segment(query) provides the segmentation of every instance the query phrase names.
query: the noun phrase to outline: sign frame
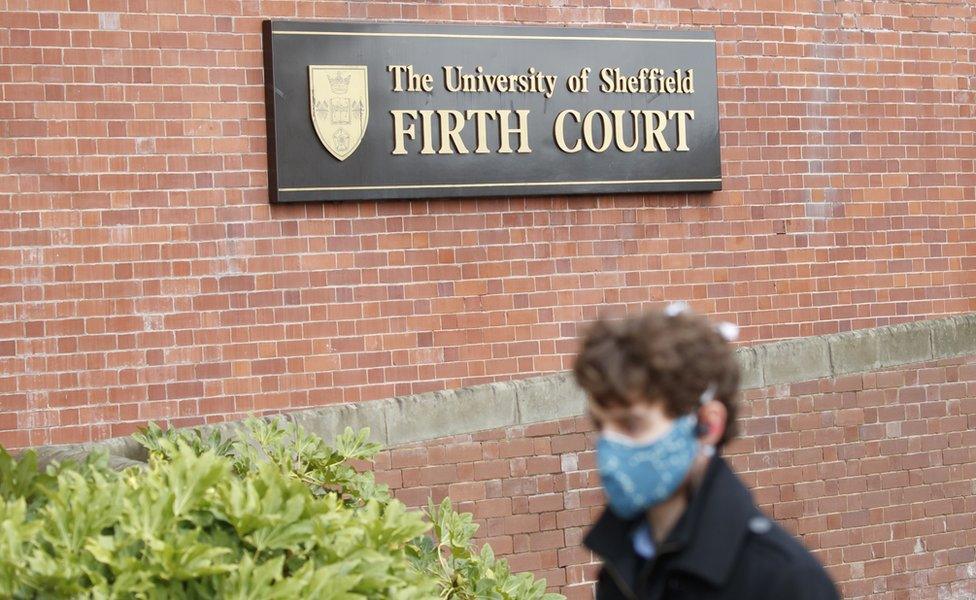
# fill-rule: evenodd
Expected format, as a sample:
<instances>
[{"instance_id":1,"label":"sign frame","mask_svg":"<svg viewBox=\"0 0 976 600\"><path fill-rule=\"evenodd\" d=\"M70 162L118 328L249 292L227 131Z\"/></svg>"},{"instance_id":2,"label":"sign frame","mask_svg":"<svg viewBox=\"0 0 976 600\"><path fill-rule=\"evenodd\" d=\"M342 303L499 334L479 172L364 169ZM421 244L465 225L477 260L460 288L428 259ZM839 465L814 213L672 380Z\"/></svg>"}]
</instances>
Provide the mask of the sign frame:
<instances>
[{"instance_id":1,"label":"sign frame","mask_svg":"<svg viewBox=\"0 0 976 600\"><path fill-rule=\"evenodd\" d=\"M269 196L271 203L481 197L548 196L669 192L708 192L722 189L715 38L712 30L644 29L545 27L530 25L498 26L406 23L286 21L266 20L263 24ZM707 165L683 168L702 168L704 176L697 177L589 178L560 180L554 173L536 180L494 181L439 181L421 182L361 181L353 183L329 180L326 185L296 184L287 172L290 164L278 141L289 134L282 122L286 95L282 92L276 66L282 40L292 40L295 36L307 36L311 39L342 40L365 38L376 44L385 39L423 38L427 40L483 40L489 43L517 43L530 40L540 43L547 41L589 43L616 43L628 49L658 43L687 47L709 45L712 72L703 74L697 79L714 98L713 113L693 123L706 122L709 151ZM310 92L303 105L312 109L312 115L305 113L311 130L316 109ZM333 161L345 161L349 155L340 159L335 151L320 146L322 155ZM375 96L368 92L367 114L384 112L387 107L369 107ZM309 74L313 66L327 66L318 61L304 66ZM635 141L639 125L635 114L633 128ZM352 65L350 61L338 60L336 67ZM452 166L446 160L441 167L449 170ZM312 84L309 79L303 88L309 91ZM518 158L534 160L529 154ZM399 159L386 155L385 160Z\"/></svg>"}]
</instances>

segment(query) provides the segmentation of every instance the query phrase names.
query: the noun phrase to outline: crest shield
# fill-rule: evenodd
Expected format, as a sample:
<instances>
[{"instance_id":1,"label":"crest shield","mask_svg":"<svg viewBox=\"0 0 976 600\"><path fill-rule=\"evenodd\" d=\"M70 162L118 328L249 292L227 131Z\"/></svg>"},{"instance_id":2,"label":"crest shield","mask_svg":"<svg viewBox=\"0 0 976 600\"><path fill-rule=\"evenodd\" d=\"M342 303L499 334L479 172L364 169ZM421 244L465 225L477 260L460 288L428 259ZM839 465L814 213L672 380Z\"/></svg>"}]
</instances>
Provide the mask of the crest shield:
<instances>
[{"instance_id":1,"label":"crest shield","mask_svg":"<svg viewBox=\"0 0 976 600\"><path fill-rule=\"evenodd\" d=\"M367 66L309 65L309 76L311 112L313 124L318 137L327 150L338 160L343 161L354 152L362 140L368 122L368 101Z\"/></svg>"}]
</instances>

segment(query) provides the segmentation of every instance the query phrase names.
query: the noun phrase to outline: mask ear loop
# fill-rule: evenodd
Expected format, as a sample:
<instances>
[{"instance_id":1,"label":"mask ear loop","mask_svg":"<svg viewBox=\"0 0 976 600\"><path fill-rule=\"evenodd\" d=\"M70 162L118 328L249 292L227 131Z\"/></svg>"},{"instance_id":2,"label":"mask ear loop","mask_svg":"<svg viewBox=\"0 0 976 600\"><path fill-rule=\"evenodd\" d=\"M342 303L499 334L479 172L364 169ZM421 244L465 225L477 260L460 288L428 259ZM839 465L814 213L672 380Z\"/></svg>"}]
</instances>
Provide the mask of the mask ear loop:
<instances>
[{"instance_id":1,"label":"mask ear loop","mask_svg":"<svg viewBox=\"0 0 976 600\"><path fill-rule=\"evenodd\" d=\"M728 342L732 342L738 339L740 331L738 325L730 322L719 322L715 327L722 338ZM717 389L714 383L711 383L702 395L699 402L703 406L714 400ZM702 444L702 451L703 455L709 458L716 454L716 449L714 445L708 444ZM698 428L699 437L704 436L707 431L703 424L699 423Z\"/></svg>"},{"instance_id":2,"label":"mask ear loop","mask_svg":"<svg viewBox=\"0 0 976 600\"><path fill-rule=\"evenodd\" d=\"M700 405L703 406L714 400L717 389L714 383L711 383L706 389L700 397ZM711 458L716 452L715 446L710 444L702 444L702 454L707 458ZM697 437L703 437L708 431L707 427L699 421L696 430Z\"/></svg>"},{"instance_id":3,"label":"mask ear loop","mask_svg":"<svg viewBox=\"0 0 976 600\"><path fill-rule=\"evenodd\" d=\"M714 383L711 383L702 394L700 398L700 403L702 407L714 400L717 389Z\"/></svg>"}]
</instances>

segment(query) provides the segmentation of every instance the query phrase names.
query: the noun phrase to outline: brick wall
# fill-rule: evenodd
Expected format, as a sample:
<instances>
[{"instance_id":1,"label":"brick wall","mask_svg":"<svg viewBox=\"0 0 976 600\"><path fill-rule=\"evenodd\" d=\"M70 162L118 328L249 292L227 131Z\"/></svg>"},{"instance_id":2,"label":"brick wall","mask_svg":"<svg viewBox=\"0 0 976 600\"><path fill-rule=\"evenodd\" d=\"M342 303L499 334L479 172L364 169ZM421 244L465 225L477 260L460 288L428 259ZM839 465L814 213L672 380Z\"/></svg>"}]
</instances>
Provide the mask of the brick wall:
<instances>
[{"instance_id":1,"label":"brick wall","mask_svg":"<svg viewBox=\"0 0 976 600\"><path fill-rule=\"evenodd\" d=\"M976 597L976 356L921 364L891 370L750 390L742 398L742 437L725 452L764 510L801 539L828 568L846 598L903 599L959 599ZM454 437L384 452L376 461L380 480L390 484L405 503L417 507L449 495L460 509L474 513L481 528L479 535L518 570L532 570L571 599L592 598L592 583L598 566L579 544L586 529L603 508L593 451L594 435L586 419L580 418Z\"/></svg>"},{"instance_id":2,"label":"brick wall","mask_svg":"<svg viewBox=\"0 0 976 600\"><path fill-rule=\"evenodd\" d=\"M0 443L11 447L82 441L128 433L148 418L185 425L257 412L381 398L566 369L581 322L666 299L691 299L695 309L739 322L746 342L818 334L976 309L976 101L976 7L970 3L823 3L810 0L746 2L568 0L502 4L223 0L0 0ZM265 17L432 20L716 28L725 191L716 194L530 198L268 206L260 22Z\"/></svg>"}]
</instances>

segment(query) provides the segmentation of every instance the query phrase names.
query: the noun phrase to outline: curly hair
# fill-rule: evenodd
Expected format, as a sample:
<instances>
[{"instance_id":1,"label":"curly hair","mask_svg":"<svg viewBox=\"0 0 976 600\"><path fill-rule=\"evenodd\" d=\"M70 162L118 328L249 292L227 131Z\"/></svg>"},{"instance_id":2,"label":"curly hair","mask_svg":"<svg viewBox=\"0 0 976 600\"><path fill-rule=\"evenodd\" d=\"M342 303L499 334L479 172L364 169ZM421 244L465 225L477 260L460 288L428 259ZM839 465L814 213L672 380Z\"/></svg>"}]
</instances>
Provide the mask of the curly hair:
<instances>
[{"instance_id":1,"label":"curly hair","mask_svg":"<svg viewBox=\"0 0 976 600\"><path fill-rule=\"evenodd\" d=\"M584 336L581 349L574 364L574 374L577 382L597 405L604 407L663 401L666 413L673 418L695 411L700 404L700 398L711 384L715 389L715 398L726 406L729 420L719 445L723 445L736 434L736 404L740 375L739 367L731 346L704 317L685 312L670 316L658 310L619 320L601 319L593 323Z\"/></svg>"}]
</instances>

